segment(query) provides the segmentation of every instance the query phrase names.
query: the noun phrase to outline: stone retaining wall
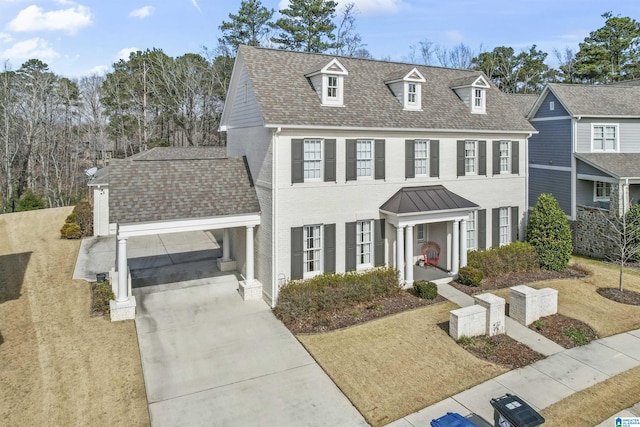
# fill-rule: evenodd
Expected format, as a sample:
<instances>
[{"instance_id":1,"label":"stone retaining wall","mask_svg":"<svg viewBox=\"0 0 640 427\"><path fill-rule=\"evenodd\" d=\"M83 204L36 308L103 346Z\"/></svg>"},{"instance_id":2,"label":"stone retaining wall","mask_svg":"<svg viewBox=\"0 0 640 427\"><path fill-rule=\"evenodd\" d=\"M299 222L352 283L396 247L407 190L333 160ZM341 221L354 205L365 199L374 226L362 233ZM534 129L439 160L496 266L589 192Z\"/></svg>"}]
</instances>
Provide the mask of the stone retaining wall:
<instances>
[{"instance_id":1,"label":"stone retaining wall","mask_svg":"<svg viewBox=\"0 0 640 427\"><path fill-rule=\"evenodd\" d=\"M607 209L578 205L576 208L576 221L571 221L570 224L572 233L574 253L597 258L605 258L610 249L602 235L603 231L609 227L604 215L610 214Z\"/></svg>"}]
</instances>

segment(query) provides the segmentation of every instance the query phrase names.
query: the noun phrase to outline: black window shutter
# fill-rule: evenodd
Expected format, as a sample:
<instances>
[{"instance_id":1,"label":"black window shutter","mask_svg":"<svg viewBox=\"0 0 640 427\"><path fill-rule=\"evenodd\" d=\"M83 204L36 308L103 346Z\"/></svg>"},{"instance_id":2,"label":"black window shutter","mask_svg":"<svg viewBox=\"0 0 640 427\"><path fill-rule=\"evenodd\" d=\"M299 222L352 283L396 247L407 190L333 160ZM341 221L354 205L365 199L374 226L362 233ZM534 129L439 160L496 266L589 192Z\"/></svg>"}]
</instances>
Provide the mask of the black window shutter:
<instances>
[{"instance_id":1,"label":"black window shutter","mask_svg":"<svg viewBox=\"0 0 640 427\"><path fill-rule=\"evenodd\" d=\"M478 152L479 154L478 158L479 168L478 175L487 175L486 166L486 141L478 141Z\"/></svg>"},{"instance_id":2,"label":"black window shutter","mask_svg":"<svg viewBox=\"0 0 640 427\"><path fill-rule=\"evenodd\" d=\"M374 176L375 179L385 179L385 140L375 140L374 157L375 155Z\"/></svg>"},{"instance_id":3,"label":"black window shutter","mask_svg":"<svg viewBox=\"0 0 640 427\"><path fill-rule=\"evenodd\" d=\"M500 208L494 208L492 211L492 246L499 246L500 242L500 223L499 225L500 217Z\"/></svg>"},{"instance_id":4,"label":"black window shutter","mask_svg":"<svg viewBox=\"0 0 640 427\"><path fill-rule=\"evenodd\" d=\"M324 182L336 182L336 139L328 139L324 141Z\"/></svg>"},{"instance_id":5,"label":"black window shutter","mask_svg":"<svg viewBox=\"0 0 640 427\"><path fill-rule=\"evenodd\" d=\"M346 180L348 181L357 180L356 162L357 158L356 149L356 140L346 139Z\"/></svg>"},{"instance_id":6,"label":"black window shutter","mask_svg":"<svg viewBox=\"0 0 640 427\"><path fill-rule=\"evenodd\" d=\"M405 178L415 178L415 140L405 140Z\"/></svg>"},{"instance_id":7,"label":"black window shutter","mask_svg":"<svg viewBox=\"0 0 640 427\"><path fill-rule=\"evenodd\" d=\"M500 173L500 141L493 141L492 159L493 175L499 175Z\"/></svg>"},{"instance_id":8,"label":"black window shutter","mask_svg":"<svg viewBox=\"0 0 640 427\"><path fill-rule=\"evenodd\" d=\"M457 143L457 175L458 177L463 176L465 176L465 141L463 140L458 140Z\"/></svg>"},{"instance_id":9,"label":"black window shutter","mask_svg":"<svg viewBox=\"0 0 640 427\"><path fill-rule=\"evenodd\" d=\"M439 177L439 140L430 140L429 153L430 170L429 175L431 177Z\"/></svg>"},{"instance_id":10,"label":"black window shutter","mask_svg":"<svg viewBox=\"0 0 640 427\"><path fill-rule=\"evenodd\" d=\"M384 241L384 237L385 219L379 220L374 220L374 264L376 267L385 265Z\"/></svg>"},{"instance_id":11,"label":"black window shutter","mask_svg":"<svg viewBox=\"0 0 640 427\"><path fill-rule=\"evenodd\" d=\"M303 245L304 241L303 232L303 227L292 227L291 230L291 279L294 280L303 278Z\"/></svg>"},{"instance_id":12,"label":"black window shutter","mask_svg":"<svg viewBox=\"0 0 640 427\"><path fill-rule=\"evenodd\" d=\"M345 243L346 241L345 250L345 271L352 271L356 270L356 222L350 222L345 224Z\"/></svg>"},{"instance_id":13,"label":"black window shutter","mask_svg":"<svg viewBox=\"0 0 640 427\"><path fill-rule=\"evenodd\" d=\"M292 139L292 155L291 160L292 158L291 175L292 183L300 183L304 182L303 147L303 139Z\"/></svg>"},{"instance_id":14,"label":"black window shutter","mask_svg":"<svg viewBox=\"0 0 640 427\"><path fill-rule=\"evenodd\" d=\"M519 223L519 209L516 205L515 207L511 207L511 242L513 242L518 241Z\"/></svg>"},{"instance_id":15,"label":"black window shutter","mask_svg":"<svg viewBox=\"0 0 640 427\"><path fill-rule=\"evenodd\" d=\"M512 163L511 168L511 173L514 174L519 174L519 141L512 141L511 144L511 154L512 158L511 159Z\"/></svg>"},{"instance_id":16,"label":"black window shutter","mask_svg":"<svg viewBox=\"0 0 640 427\"><path fill-rule=\"evenodd\" d=\"M336 267L336 228L335 224L326 224L323 226L324 240L324 273L335 273Z\"/></svg>"},{"instance_id":17,"label":"black window shutter","mask_svg":"<svg viewBox=\"0 0 640 427\"><path fill-rule=\"evenodd\" d=\"M477 223L478 221L477 227L478 243L477 245L478 249L486 249L486 209L481 209L483 210L478 210L477 215Z\"/></svg>"}]
</instances>

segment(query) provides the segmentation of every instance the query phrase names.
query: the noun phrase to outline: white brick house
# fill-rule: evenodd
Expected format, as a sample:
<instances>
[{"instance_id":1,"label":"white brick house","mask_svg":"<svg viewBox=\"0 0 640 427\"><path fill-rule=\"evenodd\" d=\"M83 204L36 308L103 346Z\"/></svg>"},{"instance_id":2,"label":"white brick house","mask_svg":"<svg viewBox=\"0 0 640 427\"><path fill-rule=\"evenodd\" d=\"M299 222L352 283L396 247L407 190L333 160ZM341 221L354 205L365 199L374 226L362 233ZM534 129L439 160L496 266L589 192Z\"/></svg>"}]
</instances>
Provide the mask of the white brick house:
<instances>
[{"instance_id":1,"label":"white brick house","mask_svg":"<svg viewBox=\"0 0 640 427\"><path fill-rule=\"evenodd\" d=\"M237 54L220 128L227 133L227 156L246 156L260 205L260 225L255 228L255 276L263 286L263 297L275 305L280 285L289 279L306 277L325 272L341 272L385 265L397 267L406 286L413 282L415 262L422 256L421 246L429 240L441 247L439 267L452 276L466 263L467 250L503 244L524 237L524 214L527 210L527 143L534 130L515 105L479 72L241 46ZM231 250L233 258L243 265L245 235L243 228L236 228Z\"/></svg>"}]
</instances>

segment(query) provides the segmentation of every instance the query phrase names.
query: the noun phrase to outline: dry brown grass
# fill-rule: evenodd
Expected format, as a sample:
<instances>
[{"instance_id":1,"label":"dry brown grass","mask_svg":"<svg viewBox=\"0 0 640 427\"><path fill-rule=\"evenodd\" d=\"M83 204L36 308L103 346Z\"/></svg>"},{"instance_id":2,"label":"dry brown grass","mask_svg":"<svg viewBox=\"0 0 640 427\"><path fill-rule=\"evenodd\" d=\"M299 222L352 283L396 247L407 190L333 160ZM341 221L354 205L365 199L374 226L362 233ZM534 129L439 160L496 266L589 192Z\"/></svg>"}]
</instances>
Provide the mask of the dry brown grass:
<instances>
[{"instance_id":1,"label":"dry brown grass","mask_svg":"<svg viewBox=\"0 0 640 427\"><path fill-rule=\"evenodd\" d=\"M618 303L601 296L595 291L601 287L618 287L618 270L617 266L586 258L573 257L573 261L581 264L591 270L593 274L581 279L552 280L535 283L528 285L535 288L551 287L558 290L558 313L580 320L590 325L601 338L630 330L640 328L640 306L635 306ZM624 274L623 278L624 288L640 292L640 272L627 269ZM509 292L508 288L492 292L508 300Z\"/></svg>"},{"instance_id":2,"label":"dry brown grass","mask_svg":"<svg viewBox=\"0 0 640 427\"><path fill-rule=\"evenodd\" d=\"M60 240L59 230L72 208L57 208L37 211L0 215L0 369L0 417L3 425L93 425L120 425L137 426L150 425L134 321L110 323L108 318L89 318L90 297L89 286L85 281L71 279L80 241Z\"/></svg>"},{"instance_id":3,"label":"dry brown grass","mask_svg":"<svg viewBox=\"0 0 640 427\"><path fill-rule=\"evenodd\" d=\"M301 335L297 337L339 387L364 416L367 421L374 426L381 426L439 401L507 371L507 369L478 359L456 344L438 324L448 321L449 311L458 307L451 303L443 303L397 315L339 331L314 335Z\"/></svg>"},{"instance_id":4,"label":"dry brown grass","mask_svg":"<svg viewBox=\"0 0 640 427\"><path fill-rule=\"evenodd\" d=\"M597 424L619 412L637 403L640 395L640 366L632 369L570 396L542 410L541 414L546 420L544 426L584 426Z\"/></svg>"}]
</instances>

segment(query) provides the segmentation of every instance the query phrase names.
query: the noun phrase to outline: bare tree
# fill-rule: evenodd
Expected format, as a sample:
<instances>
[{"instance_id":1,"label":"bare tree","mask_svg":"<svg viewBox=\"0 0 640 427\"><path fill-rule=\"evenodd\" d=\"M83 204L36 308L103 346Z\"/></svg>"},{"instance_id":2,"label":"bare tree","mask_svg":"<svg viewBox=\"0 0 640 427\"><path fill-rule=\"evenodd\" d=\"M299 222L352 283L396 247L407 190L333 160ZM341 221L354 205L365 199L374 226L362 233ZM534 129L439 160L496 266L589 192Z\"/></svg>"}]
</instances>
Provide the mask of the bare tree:
<instances>
[{"instance_id":1,"label":"bare tree","mask_svg":"<svg viewBox=\"0 0 640 427\"><path fill-rule=\"evenodd\" d=\"M354 3L347 3L342 8L339 15L339 23L336 27L337 32L336 37L336 46L334 52L335 55L348 56L354 56L358 50L364 48L365 44L362 43L362 38L356 31L356 22L357 9Z\"/></svg>"},{"instance_id":2,"label":"bare tree","mask_svg":"<svg viewBox=\"0 0 640 427\"><path fill-rule=\"evenodd\" d=\"M436 46L435 51L435 55L438 60L440 66L449 68L466 69L470 69L472 64L472 60L475 56L475 52L468 46L462 43L460 43L452 48L448 48L439 46Z\"/></svg>"},{"instance_id":3,"label":"bare tree","mask_svg":"<svg viewBox=\"0 0 640 427\"><path fill-rule=\"evenodd\" d=\"M600 234L606 243L610 253L609 257L619 265L619 291L623 293L623 273L625 264L630 261L637 259L640 254L640 206L636 205L624 214L620 214L612 211L601 211L600 214L604 222L607 226L600 230Z\"/></svg>"}]
</instances>

